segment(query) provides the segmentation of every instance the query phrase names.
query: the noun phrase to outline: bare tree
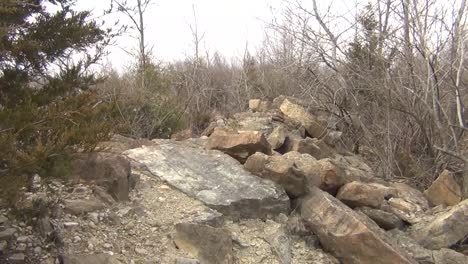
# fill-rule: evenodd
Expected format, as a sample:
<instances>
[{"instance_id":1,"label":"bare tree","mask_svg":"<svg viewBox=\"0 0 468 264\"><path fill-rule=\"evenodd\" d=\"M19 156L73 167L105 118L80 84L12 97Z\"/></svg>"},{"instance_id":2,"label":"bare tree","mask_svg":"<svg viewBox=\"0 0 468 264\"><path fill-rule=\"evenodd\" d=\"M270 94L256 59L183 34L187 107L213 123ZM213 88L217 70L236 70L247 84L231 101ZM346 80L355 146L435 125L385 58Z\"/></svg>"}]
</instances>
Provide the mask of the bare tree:
<instances>
[{"instance_id":1,"label":"bare tree","mask_svg":"<svg viewBox=\"0 0 468 264\"><path fill-rule=\"evenodd\" d=\"M123 13L126 17L130 19L132 26L131 28L135 29L137 33L138 47L138 51L139 69L141 81L141 87L144 88L148 85L146 76L146 72L148 68L148 61L150 56L151 50L148 46L146 41L145 22L145 14L148 8L154 1L152 0L136 0L136 4L131 4L126 0L111 0L111 10L112 12L114 3L117 7L117 11Z\"/></svg>"}]
</instances>

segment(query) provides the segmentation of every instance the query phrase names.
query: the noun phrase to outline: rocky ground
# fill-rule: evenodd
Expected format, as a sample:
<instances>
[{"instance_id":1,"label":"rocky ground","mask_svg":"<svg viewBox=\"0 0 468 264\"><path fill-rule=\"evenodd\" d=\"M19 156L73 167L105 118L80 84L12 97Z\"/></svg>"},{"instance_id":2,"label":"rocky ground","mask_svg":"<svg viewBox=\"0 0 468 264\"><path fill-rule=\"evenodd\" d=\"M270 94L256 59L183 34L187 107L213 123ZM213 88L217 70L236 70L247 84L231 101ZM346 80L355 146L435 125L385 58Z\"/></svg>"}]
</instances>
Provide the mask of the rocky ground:
<instances>
[{"instance_id":1,"label":"rocky ground","mask_svg":"<svg viewBox=\"0 0 468 264\"><path fill-rule=\"evenodd\" d=\"M339 131L329 122L309 112L295 99L280 97L271 102L251 100L249 112L240 113L229 119L221 119L212 123L201 138L194 138L188 130L173 136L173 140L137 140L115 136L111 142L103 142L98 153L78 155L71 165L70 176L65 180L52 180L34 176L30 189L24 190L14 208L0 210L0 263L64 263L68 264L95 263L176 263L180 264L201 263L393 263L468 263L468 202L463 186L449 171L443 172L429 189L423 193L403 183L383 180L359 157L347 152Z\"/></svg>"}]
</instances>

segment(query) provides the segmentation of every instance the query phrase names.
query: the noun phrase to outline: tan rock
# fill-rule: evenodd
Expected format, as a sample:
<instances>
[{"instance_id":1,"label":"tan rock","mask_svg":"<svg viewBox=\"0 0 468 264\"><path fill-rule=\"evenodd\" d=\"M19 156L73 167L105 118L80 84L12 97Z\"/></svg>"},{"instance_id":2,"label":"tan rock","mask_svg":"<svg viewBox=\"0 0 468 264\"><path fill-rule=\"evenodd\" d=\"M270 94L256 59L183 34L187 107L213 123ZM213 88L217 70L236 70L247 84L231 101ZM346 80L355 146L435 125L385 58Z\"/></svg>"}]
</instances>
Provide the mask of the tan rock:
<instances>
[{"instance_id":1,"label":"tan rock","mask_svg":"<svg viewBox=\"0 0 468 264\"><path fill-rule=\"evenodd\" d=\"M330 252L344 263L357 264L372 264L376 263L385 264L410 263L417 264L415 260L408 256L407 252L391 241L383 231L376 225L361 215L355 212L332 196L316 188L314 188L309 196L305 198L301 206L301 215L305 224L313 233L317 235L324 249Z\"/></svg>"},{"instance_id":2,"label":"tan rock","mask_svg":"<svg viewBox=\"0 0 468 264\"><path fill-rule=\"evenodd\" d=\"M246 161L248 157L256 152L260 152L268 154L271 154L271 147L265 137L263 133L256 131L246 131L234 132L223 129L219 129L217 128L209 138L207 144L207 149L213 149L222 151L236 159L242 163Z\"/></svg>"},{"instance_id":3,"label":"tan rock","mask_svg":"<svg viewBox=\"0 0 468 264\"><path fill-rule=\"evenodd\" d=\"M279 151L283 153L294 151L301 153L308 154L314 157L315 158L320 159L322 155L321 154L321 149L315 143L314 139L309 138L305 138L305 139L295 135L290 135L286 137L283 147L279 150Z\"/></svg>"},{"instance_id":4,"label":"tan rock","mask_svg":"<svg viewBox=\"0 0 468 264\"><path fill-rule=\"evenodd\" d=\"M406 184L402 183L390 183L390 187L394 188L396 190L396 194L394 198L389 199L388 204L382 206L383 210L393 213L403 220L411 224L415 224L419 222L424 217L425 213L429 208L428 202L422 193Z\"/></svg>"},{"instance_id":5,"label":"tan rock","mask_svg":"<svg viewBox=\"0 0 468 264\"><path fill-rule=\"evenodd\" d=\"M365 206L375 208L377 209L381 207L386 198L388 198L395 193L394 189L385 186L380 184L374 183L365 183L354 181L341 187L336 197L338 199L352 208L356 207Z\"/></svg>"},{"instance_id":6,"label":"tan rock","mask_svg":"<svg viewBox=\"0 0 468 264\"><path fill-rule=\"evenodd\" d=\"M293 120L300 122L304 127L309 135L315 138L320 138L324 137L327 133L327 127L323 125L306 110L302 106L295 104L291 102L286 98L281 104L280 109L284 115Z\"/></svg>"},{"instance_id":7,"label":"tan rock","mask_svg":"<svg viewBox=\"0 0 468 264\"><path fill-rule=\"evenodd\" d=\"M171 135L171 139L177 141L181 141L189 139L194 137L194 134L192 130L190 129L186 129L175 133Z\"/></svg>"},{"instance_id":8,"label":"tan rock","mask_svg":"<svg viewBox=\"0 0 468 264\"><path fill-rule=\"evenodd\" d=\"M391 230L396 228L399 229L403 229L405 225L403 221L398 217L395 214L387 212L382 210L366 207L359 207L354 210L364 214L376 223L377 225L385 230Z\"/></svg>"},{"instance_id":9,"label":"tan rock","mask_svg":"<svg viewBox=\"0 0 468 264\"><path fill-rule=\"evenodd\" d=\"M435 216L427 218L413 226L410 230L409 233L417 242L426 248L431 249L435 249L448 248L467 236L468 236L468 199L467 199L454 206L448 210L435 215Z\"/></svg>"},{"instance_id":10,"label":"tan rock","mask_svg":"<svg viewBox=\"0 0 468 264\"><path fill-rule=\"evenodd\" d=\"M286 130L284 126L280 125L275 128L274 129L268 137L267 140L270 144L273 150L277 150L278 149L284 144L286 137Z\"/></svg>"},{"instance_id":11,"label":"tan rock","mask_svg":"<svg viewBox=\"0 0 468 264\"><path fill-rule=\"evenodd\" d=\"M354 181L366 182L370 182L375 179L375 175L372 169L358 156L346 156L336 155L330 159L335 165L343 169L344 173L344 178L347 183Z\"/></svg>"},{"instance_id":12,"label":"tan rock","mask_svg":"<svg viewBox=\"0 0 468 264\"><path fill-rule=\"evenodd\" d=\"M90 212L96 211L105 208L105 204L98 199L94 198L92 198L87 200L83 199L77 200L65 200L64 203L64 211L71 214L76 215L81 215Z\"/></svg>"},{"instance_id":13,"label":"tan rock","mask_svg":"<svg viewBox=\"0 0 468 264\"><path fill-rule=\"evenodd\" d=\"M205 225L189 223L181 223L176 225L176 232L174 241L177 247L185 251L193 257L201 261L201 263L212 264L228 264L233 263L232 256L232 239L229 231L224 229L211 227Z\"/></svg>"},{"instance_id":14,"label":"tan rock","mask_svg":"<svg viewBox=\"0 0 468 264\"><path fill-rule=\"evenodd\" d=\"M256 175L273 181L282 186L289 195L295 197L301 196L305 194L307 190L306 177L302 174L296 173L294 169L296 159L289 159L283 156L268 156L262 153L256 153L249 157L244 165L245 169ZM311 159L316 160L311 157Z\"/></svg>"},{"instance_id":15,"label":"tan rock","mask_svg":"<svg viewBox=\"0 0 468 264\"><path fill-rule=\"evenodd\" d=\"M452 206L457 204L463 199L462 190L459 184L455 180L453 174L448 171L449 170L444 170L439 176L424 193L426 197L431 204L431 205L435 206L443 204L447 205Z\"/></svg>"},{"instance_id":16,"label":"tan rock","mask_svg":"<svg viewBox=\"0 0 468 264\"><path fill-rule=\"evenodd\" d=\"M264 101L259 99L253 99L249 100L249 109L253 111L254 112L265 112L269 110L271 105L272 104L268 101Z\"/></svg>"}]
</instances>

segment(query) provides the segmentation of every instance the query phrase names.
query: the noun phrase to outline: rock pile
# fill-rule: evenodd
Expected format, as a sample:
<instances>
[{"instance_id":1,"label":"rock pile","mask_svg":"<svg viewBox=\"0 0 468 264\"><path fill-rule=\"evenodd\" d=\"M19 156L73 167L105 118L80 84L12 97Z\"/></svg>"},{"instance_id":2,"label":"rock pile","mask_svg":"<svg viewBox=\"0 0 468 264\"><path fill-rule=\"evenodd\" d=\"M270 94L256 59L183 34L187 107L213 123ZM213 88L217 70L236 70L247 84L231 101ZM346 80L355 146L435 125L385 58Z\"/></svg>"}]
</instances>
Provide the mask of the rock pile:
<instances>
[{"instance_id":1,"label":"rock pile","mask_svg":"<svg viewBox=\"0 0 468 264\"><path fill-rule=\"evenodd\" d=\"M311 113L298 100L281 96L271 102L254 99L249 102L249 111L213 122L199 138L190 138L194 133L187 131L174 135L172 140L134 140L116 136L113 141L103 143L103 152L79 156L72 165L71 176L67 182L46 182L36 176L31 192L25 191L15 210L24 211L42 207L29 222L14 222L10 210L0 211L0 263L63 263L67 264L96 263L195 263L276 263L280 264L319 263L328 264L345 263L434 263L468 263L468 200L462 194L463 188L451 172L444 171L427 191L423 193L401 182L390 182L376 176L372 169L359 157L348 152L341 140L341 133L327 120Z\"/></svg>"}]
</instances>

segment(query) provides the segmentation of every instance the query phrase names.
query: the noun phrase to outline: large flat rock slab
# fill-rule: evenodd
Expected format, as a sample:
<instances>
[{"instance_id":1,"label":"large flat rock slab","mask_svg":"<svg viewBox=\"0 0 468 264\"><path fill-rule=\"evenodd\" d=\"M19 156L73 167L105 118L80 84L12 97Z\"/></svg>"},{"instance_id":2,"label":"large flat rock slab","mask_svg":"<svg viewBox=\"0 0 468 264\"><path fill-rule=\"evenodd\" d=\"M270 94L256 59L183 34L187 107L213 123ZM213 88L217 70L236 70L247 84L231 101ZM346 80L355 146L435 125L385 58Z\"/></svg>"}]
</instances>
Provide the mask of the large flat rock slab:
<instances>
[{"instance_id":1,"label":"large flat rock slab","mask_svg":"<svg viewBox=\"0 0 468 264\"><path fill-rule=\"evenodd\" d=\"M125 152L128 157L146 166L152 174L190 196L201 201L210 207L228 216L235 218L264 218L268 215L275 215L281 213L287 213L289 209L289 199L283 189L271 181L255 176L244 170L239 162L222 152L214 150L209 150L185 144L168 141L160 144L129 150Z\"/></svg>"}]
</instances>

